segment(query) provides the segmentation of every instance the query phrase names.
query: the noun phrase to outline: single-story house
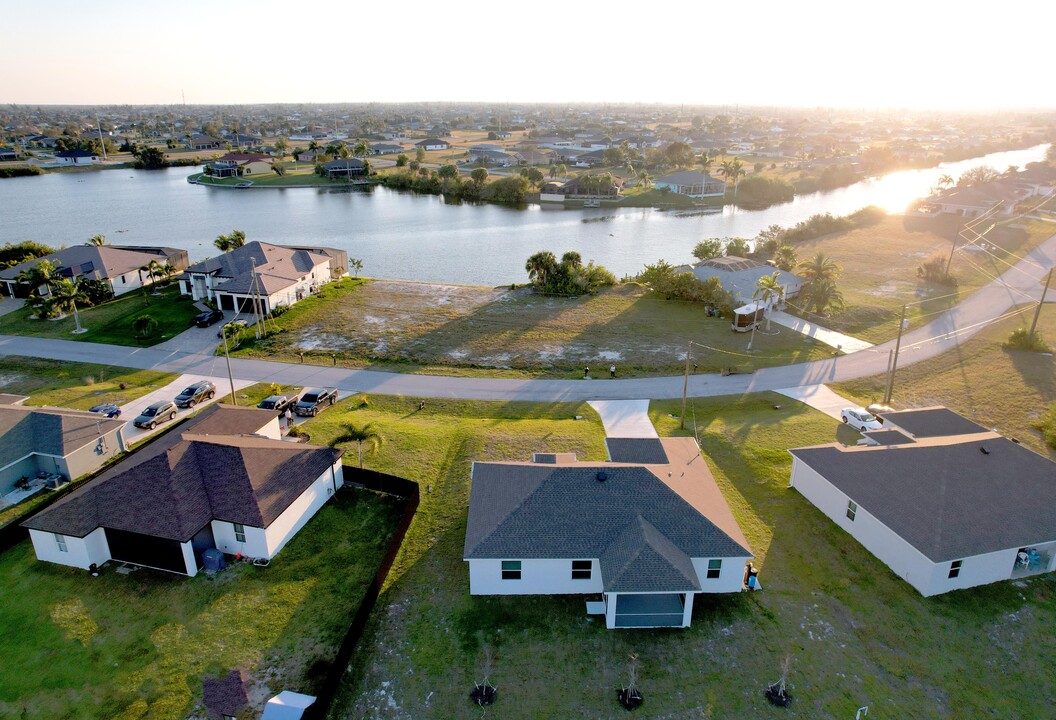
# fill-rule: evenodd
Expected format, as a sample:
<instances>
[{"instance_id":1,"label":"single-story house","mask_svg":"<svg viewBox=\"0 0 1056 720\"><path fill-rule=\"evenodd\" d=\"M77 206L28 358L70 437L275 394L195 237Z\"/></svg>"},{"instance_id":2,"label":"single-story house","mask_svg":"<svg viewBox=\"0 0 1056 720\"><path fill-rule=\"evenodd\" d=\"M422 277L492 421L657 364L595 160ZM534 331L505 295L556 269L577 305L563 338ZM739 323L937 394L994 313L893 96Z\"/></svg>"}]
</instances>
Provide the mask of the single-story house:
<instances>
[{"instance_id":1,"label":"single-story house","mask_svg":"<svg viewBox=\"0 0 1056 720\"><path fill-rule=\"evenodd\" d=\"M582 152L578 153L574 162L577 167L593 167L601 165L605 163L605 157L606 149L600 149L587 152Z\"/></svg>"},{"instance_id":2,"label":"single-story house","mask_svg":"<svg viewBox=\"0 0 1056 720\"><path fill-rule=\"evenodd\" d=\"M488 148L474 147L469 150L471 162L477 162L482 161L489 164L507 167L520 164L521 160L519 155L506 152L502 150L497 150Z\"/></svg>"},{"instance_id":3,"label":"single-story house","mask_svg":"<svg viewBox=\"0 0 1056 720\"><path fill-rule=\"evenodd\" d=\"M388 143L376 143L371 145L371 150L374 155L396 154L403 152L403 148L401 145Z\"/></svg>"},{"instance_id":4,"label":"single-story house","mask_svg":"<svg viewBox=\"0 0 1056 720\"><path fill-rule=\"evenodd\" d=\"M563 202L567 199L615 199L619 197L625 182L622 178L613 176L611 184L604 186L594 184L592 178L597 176L581 176L568 181L559 181L551 180L544 183L540 189L540 197L541 201Z\"/></svg>"},{"instance_id":5,"label":"single-story house","mask_svg":"<svg viewBox=\"0 0 1056 720\"><path fill-rule=\"evenodd\" d=\"M341 159L339 158L323 163L323 167L329 179L340 178L350 178L364 175L367 171L367 167L365 162L358 158L353 158Z\"/></svg>"},{"instance_id":6,"label":"single-story house","mask_svg":"<svg viewBox=\"0 0 1056 720\"><path fill-rule=\"evenodd\" d=\"M925 596L1054 571L1056 559L1056 463L945 408L935 407L882 414L884 430L865 433L870 444L850 447L834 444L794 449L790 485L900 577Z\"/></svg>"},{"instance_id":7,"label":"single-story house","mask_svg":"<svg viewBox=\"0 0 1056 720\"><path fill-rule=\"evenodd\" d=\"M347 252L334 248L275 245L254 241L241 247L190 266L180 278L181 294L192 296L197 301L209 299L216 302L221 310L244 311L252 312L254 300L259 299L265 314L280 305L292 305L317 291L322 285L342 277L347 271Z\"/></svg>"},{"instance_id":8,"label":"single-story house","mask_svg":"<svg viewBox=\"0 0 1056 720\"><path fill-rule=\"evenodd\" d=\"M1019 185L1011 179L1005 178L980 185L964 187L954 187L931 196L921 202L917 214L931 215L948 214L969 218L978 217L997 205L997 215L1011 215L1020 201L1034 194L1029 186Z\"/></svg>"},{"instance_id":9,"label":"single-story house","mask_svg":"<svg viewBox=\"0 0 1056 720\"><path fill-rule=\"evenodd\" d=\"M436 138L429 138L415 143L415 148L421 148L427 151L440 150L445 150L449 149L450 145L447 141Z\"/></svg>"},{"instance_id":10,"label":"single-story house","mask_svg":"<svg viewBox=\"0 0 1056 720\"><path fill-rule=\"evenodd\" d=\"M256 153L229 153L206 166L206 174L216 177L230 177L267 174L272 171L274 159L268 155Z\"/></svg>"},{"instance_id":11,"label":"single-story house","mask_svg":"<svg viewBox=\"0 0 1056 720\"><path fill-rule=\"evenodd\" d=\"M684 170L656 179L653 184L656 189L666 189L678 194L698 198L721 198L725 196L726 184L722 181L716 179L705 173L693 170Z\"/></svg>"},{"instance_id":12,"label":"single-story house","mask_svg":"<svg viewBox=\"0 0 1056 720\"><path fill-rule=\"evenodd\" d=\"M43 487L43 482L16 491L16 485L25 477L32 482L39 474L60 475L65 481L71 481L95 471L111 458L127 450L122 433L125 422L89 412L55 407L37 407L21 405L25 398L5 396L0 408L0 505L16 502ZM14 492L20 497L11 497Z\"/></svg>"},{"instance_id":13,"label":"single-story house","mask_svg":"<svg viewBox=\"0 0 1056 720\"><path fill-rule=\"evenodd\" d=\"M225 136L225 141L230 143L235 147L257 147L261 145L263 141L262 138L258 137L235 133L227 136Z\"/></svg>"},{"instance_id":14,"label":"single-story house","mask_svg":"<svg viewBox=\"0 0 1056 720\"><path fill-rule=\"evenodd\" d=\"M27 297L33 288L18 279L21 273L32 268L40 261L46 259L59 267L58 274L64 277L82 279L95 279L107 281L116 297L164 278L152 277L139 269L155 261L161 265L171 264L178 273L188 266L188 251L174 248L145 246L79 245L65 248L49 255L0 270L0 294L21 298Z\"/></svg>"},{"instance_id":15,"label":"single-story house","mask_svg":"<svg viewBox=\"0 0 1056 720\"><path fill-rule=\"evenodd\" d=\"M699 280L705 281L711 277L717 277L725 290L733 295L735 303L742 304L751 302L759 279L765 275L771 275L777 271L782 294L781 302L795 297L803 287L804 279L790 272L781 271L771 265L757 260L732 256L724 256L703 261L687 267Z\"/></svg>"},{"instance_id":16,"label":"single-story house","mask_svg":"<svg viewBox=\"0 0 1056 720\"><path fill-rule=\"evenodd\" d=\"M199 134L195 134L187 137L186 142L187 149L196 150L209 150L222 148L224 142L212 136Z\"/></svg>"},{"instance_id":17,"label":"single-story house","mask_svg":"<svg viewBox=\"0 0 1056 720\"><path fill-rule=\"evenodd\" d=\"M277 417L272 411L212 404L180 429L170 432L24 522L38 559L84 569L113 560L194 577L203 565L202 554L209 548L264 561L272 559L343 484L341 450L282 441Z\"/></svg>"},{"instance_id":18,"label":"single-story house","mask_svg":"<svg viewBox=\"0 0 1056 720\"><path fill-rule=\"evenodd\" d=\"M691 624L693 599L698 593L726 593L742 591L746 563L753 555L693 438L608 438L609 462L578 462L573 453L539 453L529 462L474 462L463 560L469 565L471 595L529 595L584 594L599 598L587 602L588 613L605 614L607 628L686 627Z\"/></svg>"},{"instance_id":19,"label":"single-story house","mask_svg":"<svg viewBox=\"0 0 1056 720\"><path fill-rule=\"evenodd\" d=\"M0 147L0 161L11 161L18 160L22 155L21 151L17 148L9 147Z\"/></svg>"},{"instance_id":20,"label":"single-story house","mask_svg":"<svg viewBox=\"0 0 1056 720\"><path fill-rule=\"evenodd\" d=\"M100 158L94 153L88 151L77 149L78 150L61 151L54 154L54 158L57 163L61 165L90 165L100 162Z\"/></svg>"}]
</instances>

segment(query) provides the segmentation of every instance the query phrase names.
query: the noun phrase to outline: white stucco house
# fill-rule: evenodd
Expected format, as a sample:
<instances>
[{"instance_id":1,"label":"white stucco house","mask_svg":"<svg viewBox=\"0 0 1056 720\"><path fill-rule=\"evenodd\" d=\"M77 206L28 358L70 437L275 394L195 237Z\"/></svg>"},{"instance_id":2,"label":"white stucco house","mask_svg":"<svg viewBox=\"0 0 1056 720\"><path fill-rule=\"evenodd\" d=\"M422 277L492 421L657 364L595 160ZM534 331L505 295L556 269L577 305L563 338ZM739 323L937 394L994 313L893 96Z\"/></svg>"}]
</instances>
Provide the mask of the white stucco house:
<instances>
[{"instance_id":1,"label":"white stucco house","mask_svg":"<svg viewBox=\"0 0 1056 720\"><path fill-rule=\"evenodd\" d=\"M450 144L444 140L436 138L428 138L415 143L415 148L421 148L427 151L442 150L446 150L450 148Z\"/></svg>"},{"instance_id":2,"label":"white stucco house","mask_svg":"<svg viewBox=\"0 0 1056 720\"><path fill-rule=\"evenodd\" d=\"M54 158L55 162L59 165L66 166L80 166L96 164L100 162L100 158L94 153L88 151L77 149L78 150L63 151L55 153Z\"/></svg>"},{"instance_id":3,"label":"white stucco house","mask_svg":"<svg viewBox=\"0 0 1056 720\"><path fill-rule=\"evenodd\" d=\"M109 285L116 297L162 280L163 276L152 277L140 268L147 266L153 261L162 266L169 264L179 273L188 266L188 251L174 248L149 246L78 245L61 249L52 254L0 270L0 294L22 298L27 297L33 289L29 284L19 281L20 274L46 259L58 267L58 276L76 279L103 280Z\"/></svg>"},{"instance_id":4,"label":"white stucco house","mask_svg":"<svg viewBox=\"0 0 1056 720\"><path fill-rule=\"evenodd\" d=\"M464 557L469 566L470 592L474 595L535 595L580 594L597 598L587 601L588 612L605 615L607 628L686 627L691 623L694 596L701 593L725 593L742 591L746 563L752 556L747 543L693 438L608 439L609 462L578 462L573 454L535 454L531 462L474 462Z\"/></svg>"},{"instance_id":5,"label":"white stucco house","mask_svg":"<svg viewBox=\"0 0 1056 720\"><path fill-rule=\"evenodd\" d=\"M836 444L794 449L790 485L922 595L929 596L990 583L1041 574L1056 568L1056 463L945 408L937 407L883 414L884 430L865 433L870 445L848 447Z\"/></svg>"},{"instance_id":6,"label":"white stucco house","mask_svg":"<svg viewBox=\"0 0 1056 720\"><path fill-rule=\"evenodd\" d=\"M726 183L722 180L718 180L707 174L693 170L684 170L656 179L653 186L657 189L666 189L678 194L696 198L724 198L726 190Z\"/></svg>"},{"instance_id":7,"label":"white stucco house","mask_svg":"<svg viewBox=\"0 0 1056 720\"><path fill-rule=\"evenodd\" d=\"M341 278L347 271L347 252L335 248L276 245L254 241L238 248L190 266L180 280L181 294L190 295L197 301L212 300L223 310L252 312L254 300L259 298L265 314L280 305L292 305L310 295L327 283Z\"/></svg>"},{"instance_id":8,"label":"white stucco house","mask_svg":"<svg viewBox=\"0 0 1056 720\"><path fill-rule=\"evenodd\" d=\"M271 410L212 405L182 427L167 434L23 523L29 531L37 559L84 569L113 560L194 577L202 566L202 554L210 548L255 559L271 560L343 484L341 450L281 441L278 419Z\"/></svg>"},{"instance_id":9,"label":"white stucco house","mask_svg":"<svg viewBox=\"0 0 1056 720\"><path fill-rule=\"evenodd\" d=\"M122 433L125 422L89 412L56 407L35 407L22 405L19 399L6 395L0 407L0 507L40 490L44 483L36 480L39 473L60 475L66 481L75 480L98 469L111 458L127 450ZM30 479L32 485L22 490L15 490L22 478Z\"/></svg>"}]
</instances>

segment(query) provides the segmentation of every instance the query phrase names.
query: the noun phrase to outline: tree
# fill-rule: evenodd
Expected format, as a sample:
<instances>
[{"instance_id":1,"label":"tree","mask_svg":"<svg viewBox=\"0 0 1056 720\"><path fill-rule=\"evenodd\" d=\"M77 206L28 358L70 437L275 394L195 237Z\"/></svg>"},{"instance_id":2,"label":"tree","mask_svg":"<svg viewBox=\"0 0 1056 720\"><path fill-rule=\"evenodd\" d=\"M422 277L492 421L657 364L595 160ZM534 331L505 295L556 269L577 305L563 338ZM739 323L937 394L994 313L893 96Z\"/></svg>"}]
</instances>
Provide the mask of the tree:
<instances>
[{"instance_id":1,"label":"tree","mask_svg":"<svg viewBox=\"0 0 1056 720\"><path fill-rule=\"evenodd\" d=\"M411 160L408 165L410 170L415 173L420 169L420 162L417 160Z\"/></svg>"},{"instance_id":2,"label":"tree","mask_svg":"<svg viewBox=\"0 0 1056 720\"><path fill-rule=\"evenodd\" d=\"M138 268L141 273L146 272L150 280L150 284L154 284L156 278L159 278L164 276L163 266L156 260L152 260L147 264ZM156 288L152 294L159 294Z\"/></svg>"},{"instance_id":3,"label":"tree","mask_svg":"<svg viewBox=\"0 0 1056 720\"><path fill-rule=\"evenodd\" d=\"M51 300L51 286L59 276L57 274L61 266L43 258L33 266L20 272L17 278L19 282L28 284L32 287L25 302L27 306L36 311L38 318L43 319L54 317L55 312Z\"/></svg>"},{"instance_id":4,"label":"tree","mask_svg":"<svg viewBox=\"0 0 1056 720\"><path fill-rule=\"evenodd\" d=\"M663 151L664 157L668 163L677 167L690 167L696 162L696 157L691 148L686 142L676 141L665 147Z\"/></svg>"},{"instance_id":5,"label":"tree","mask_svg":"<svg viewBox=\"0 0 1056 720\"><path fill-rule=\"evenodd\" d=\"M779 282L780 272L775 271L774 273L760 277L757 281L753 295L753 300L761 301L767 309L781 302L784 291ZM770 318L767 314L767 330L770 331Z\"/></svg>"},{"instance_id":6,"label":"tree","mask_svg":"<svg viewBox=\"0 0 1056 720\"><path fill-rule=\"evenodd\" d=\"M526 178L533 188L537 188L541 186L545 178L543 172L537 168L533 167L528 169Z\"/></svg>"},{"instance_id":7,"label":"tree","mask_svg":"<svg viewBox=\"0 0 1056 720\"><path fill-rule=\"evenodd\" d=\"M313 140L309 142L308 148L309 152L314 152L318 151L320 146L316 140Z\"/></svg>"},{"instance_id":8,"label":"tree","mask_svg":"<svg viewBox=\"0 0 1056 720\"><path fill-rule=\"evenodd\" d=\"M784 230L780 225L772 224L759 232L755 239L755 250L754 255L768 258L774 256L780 247Z\"/></svg>"},{"instance_id":9,"label":"tree","mask_svg":"<svg viewBox=\"0 0 1056 720\"><path fill-rule=\"evenodd\" d=\"M709 239L697 243L692 252L693 256L702 261L722 256L723 252L723 245L721 240L717 239Z\"/></svg>"},{"instance_id":10,"label":"tree","mask_svg":"<svg viewBox=\"0 0 1056 720\"><path fill-rule=\"evenodd\" d=\"M637 185L647 192L652 185L652 180L648 173L645 169L643 169L637 173Z\"/></svg>"},{"instance_id":11,"label":"tree","mask_svg":"<svg viewBox=\"0 0 1056 720\"><path fill-rule=\"evenodd\" d=\"M728 184L732 179L734 185L734 195L736 196L737 190L739 183L739 178L747 174L743 165L739 159L733 158L733 159L724 161L720 164L720 168L718 172L723 176Z\"/></svg>"},{"instance_id":12,"label":"tree","mask_svg":"<svg viewBox=\"0 0 1056 720\"><path fill-rule=\"evenodd\" d=\"M105 236L106 235L98 234L86 241L85 245L90 246L94 246L99 247L104 246L107 244Z\"/></svg>"},{"instance_id":13,"label":"tree","mask_svg":"<svg viewBox=\"0 0 1056 720\"><path fill-rule=\"evenodd\" d=\"M959 176L956 182L957 187L963 187L979 185L987 183L997 179L1000 175L993 167L983 165L975 167L966 171Z\"/></svg>"},{"instance_id":14,"label":"tree","mask_svg":"<svg viewBox=\"0 0 1056 720\"><path fill-rule=\"evenodd\" d=\"M352 152L353 156L360 158L365 157L373 153L369 143L359 139L353 147Z\"/></svg>"},{"instance_id":15,"label":"tree","mask_svg":"<svg viewBox=\"0 0 1056 720\"><path fill-rule=\"evenodd\" d=\"M144 169L159 169L169 166L165 154L161 149L152 147L144 147L132 152L137 161L136 165Z\"/></svg>"},{"instance_id":16,"label":"tree","mask_svg":"<svg viewBox=\"0 0 1056 720\"><path fill-rule=\"evenodd\" d=\"M731 256L745 258L750 254L749 242L743 238L728 238L726 242L724 250L726 256Z\"/></svg>"},{"instance_id":17,"label":"tree","mask_svg":"<svg viewBox=\"0 0 1056 720\"><path fill-rule=\"evenodd\" d=\"M714 161L707 151L703 151L698 158L698 163L702 166L702 171L706 174L708 173Z\"/></svg>"},{"instance_id":18,"label":"tree","mask_svg":"<svg viewBox=\"0 0 1056 720\"><path fill-rule=\"evenodd\" d=\"M57 314L61 315L69 311L73 311L75 322L75 328L74 333L81 333L84 329L80 326L77 303L88 305L89 300L80 281L62 277L54 279L52 286L52 306Z\"/></svg>"},{"instance_id":19,"label":"tree","mask_svg":"<svg viewBox=\"0 0 1056 720\"><path fill-rule=\"evenodd\" d=\"M274 145L278 159L283 160L286 156L289 148L287 140L281 137L276 140Z\"/></svg>"},{"instance_id":20,"label":"tree","mask_svg":"<svg viewBox=\"0 0 1056 720\"><path fill-rule=\"evenodd\" d=\"M283 162L279 161L274 161L272 164L272 169L278 176L282 177L286 175L287 170L286 166Z\"/></svg>"},{"instance_id":21,"label":"tree","mask_svg":"<svg viewBox=\"0 0 1056 720\"><path fill-rule=\"evenodd\" d=\"M227 252L244 246L246 241L246 237L245 232L237 229L226 235L218 235L214 243L217 248L223 252Z\"/></svg>"},{"instance_id":22,"label":"tree","mask_svg":"<svg viewBox=\"0 0 1056 720\"><path fill-rule=\"evenodd\" d=\"M558 264L556 258L552 252L548 251L541 251L534 254L528 258L525 268L532 283L537 286L546 286L549 279L557 272Z\"/></svg>"},{"instance_id":23,"label":"tree","mask_svg":"<svg viewBox=\"0 0 1056 720\"><path fill-rule=\"evenodd\" d=\"M367 443L372 451L384 442L383 436L371 423L367 423L362 426L358 426L353 423L347 423L343 425L344 431L330 441L330 446L335 447L341 443L356 442L358 447L359 467L363 470L363 444Z\"/></svg>"},{"instance_id":24,"label":"tree","mask_svg":"<svg viewBox=\"0 0 1056 720\"><path fill-rule=\"evenodd\" d=\"M358 278L358 273L362 270L363 266L363 260L358 258L351 258L349 261L349 266L355 270L355 277Z\"/></svg>"},{"instance_id":25,"label":"tree","mask_svg":"<svg viewBox=\"0 0 1056 720\"><path fill-rule=\"evenodd\" d=\"M407 166L409 158L406 154L400 153L396 159L396 167L401 168Z\"/></svg>"},{"instance_id":26,"label":"tree","mask_svg":"<svg viewBox=\"0 0 1056 720\"><path fill-rule=\"evenodd\" d=\"M774 262L775 266L784 271L791 272L797 263L797 256L795 250L791 246L785 245L778 249L774 256Z\"/></svg>"},{"instance_id":27,"label":"tree","mask_svg":"<svg viewBox=\"0 0 1056 720\"><path fill-rule=\"evenodd\" d=\"M415 155L416 159L419 163L424 162L426 158L426 153L424 147L417 147Z\"/></svg>"},{"instance_id":28,"label":"tree","mask_svg":"<svg viewBox=\"0 0 1056 720\"><path fill-rule=\"evenodd\" d=\"M178 271L176 267L170 262L166 262L165 264L161 266L161 270L167 282L171 282L171 279L176 275Z\"/></svg>"},{"instance_id":29,"label":"tree","mask_svg":"<svg viewBox=\"0 0 1056 720\"><path fill-rule=\"evenodd\" d=\"M145 339L153 335L157 329L158 323L151 315L142 315L133 322L133 328L135 332L135 337L139 340Z\"/></svg>"},{"instance_id":30,"label":"tree","mask_svg":"<svg viewBox=\"0 0 1056 720\"><path fill-rule=\"evenodd\" d=\"M576 251L568 251L562 255L561 262L562 265L575 270L582 268L582 258L580 253Z\"/></svg>"},{"instance_id":31,"label":"tree","mask_svg":"<svg viewBox=\"0 0 1056 720\"><path fill-rule=\"evenodd\" d=\"M484 185L487 180L489 173L486 168L476 168L471 172L470 177L472 181L478 188Z\"/></svg>"},{"instance_id":32,"label":"tree","mask_svg":"<svg viewBox=\"0 0 1056 720\"><path fill-rule=\"evenodd\" d=\"M814 312L821 315L828 307L838 307L842 305L842 296L837 287L835 281L842 270L841 266L819 251L809 260L798 264L799 273L806 281L800 293L805 300L807 309L815 308Z\"/></svg>"},{"instance_id":33,"label":"tree","mask_svg":"<svg viewBox=\"0 0 1056 720\"><path fill-rule=\"evenodd\" d=\"M49 246L29 240L15 244L7 243L0 250L0 268L6 268L49 255L56 251Z\"/></svg>"},{"instance_id":34,"label":"tree","mask_svg":"<svg viewBox=\"0 0 1056 720\"><path fill-rule=\"evenodd\" d=\"M457 165L449 164L445 164L440 166L437 173L439 177L444 179L449 178L454 178L459 176Z\"/></svg>"}]
</instances>

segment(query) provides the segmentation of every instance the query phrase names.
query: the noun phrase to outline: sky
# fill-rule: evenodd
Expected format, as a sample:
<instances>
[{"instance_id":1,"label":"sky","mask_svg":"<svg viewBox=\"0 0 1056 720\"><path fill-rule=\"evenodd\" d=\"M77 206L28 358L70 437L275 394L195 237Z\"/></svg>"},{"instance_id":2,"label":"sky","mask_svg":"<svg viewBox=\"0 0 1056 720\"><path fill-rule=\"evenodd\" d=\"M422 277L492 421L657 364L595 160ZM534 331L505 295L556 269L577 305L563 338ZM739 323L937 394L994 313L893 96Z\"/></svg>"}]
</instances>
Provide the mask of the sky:
<instances>
[{"instance_id":1,"label":"sky","mask_svg":"<svg viewBox=\"0 0 1056 720\"><path fill-rule=\"evenodd\" d=\"M1056 107L1056 85L1051 78L1056 56L1050 41L1056 15L1056 1L1036 0L1006 3L940 0L753 2L607 0L603 3L541 0L522 2L386 2L239 0L185 0L175 3L134 0L0 0L3 40L0 44L0 102L20 104L203 104L459 101L663 103L829 107L971 109Z\"/></svg>"}]
</instances>

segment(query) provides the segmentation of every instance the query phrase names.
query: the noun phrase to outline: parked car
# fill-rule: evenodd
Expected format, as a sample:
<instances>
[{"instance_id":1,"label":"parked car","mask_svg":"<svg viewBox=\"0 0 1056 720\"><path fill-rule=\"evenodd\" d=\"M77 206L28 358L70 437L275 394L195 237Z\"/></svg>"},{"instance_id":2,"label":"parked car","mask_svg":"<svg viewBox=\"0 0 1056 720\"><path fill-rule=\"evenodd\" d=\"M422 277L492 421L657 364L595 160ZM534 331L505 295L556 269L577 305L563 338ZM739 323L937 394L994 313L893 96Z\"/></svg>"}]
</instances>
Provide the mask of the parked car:
<instances>
[{"instance_id":1,"label":"parked car","mask_svg":"<svg viewBox=\"0 0 1056 720\"><path fill-rule=\"evenodd\" d=\"M195 326L202 328L207 327L222 319L223 317L223 312L217 309L203 312L195 316L192 321Z\"/></svg>"},{"instance_id":2,"label":"parked car","mask_svg":"<svg viewBox=\"0 0 1056 720\"><path fill-rule=\"evenodd\" d=\"M179 407L191 408L201 401L214 398L216 387L211 381L199 381L185 388L174 400L175 404Z\"/></svg>"},{"instance_id":3,"label":"parked car","mask_svg":"<svg viewBox=\"0 0 1056 720\"><path fill-rule=\"evenodd\" d=\"M260 402L257 407L263 409L274 410L278 416L282 416L288 408L292 410L298 399L297 396L277 395L272 395Z\"/></svg>"},{"instance_id":4,"label":"parked car","mask_svg":"<svg viewBox=\"0 0 1056 720\"><path fill-rule=\"evenodd\" d=\"M863 408L844 408L841 412L841 416L842 422L862 432L881 429L883 424L873 415Z\"/></svg>"},{"instance_id":5,"label":"parked car","mask_svg":"<svg viewBox=\"0 0 1056 720\"><path fill-rule=\"evenodd\" d=\"M333 405L337 398L337 389L313 388L304 393L294 407L294 411L297 415L308 416L315 416L329 405Z\"/></svg>"},{"instance_id":6,"label":"parked car","mask_svg":"<svg viewBox=\"0 0 1056 720\"><path fill-rule=\"evenodd\" d=\"M121 409L114 403L106 403L97 405L89 409L89 412L102 414L109 418L118 418L121 414Z\"/></svg>"},{"instance_id":7,"label":"parked car","mask_svg":"<svg viewBox=\"0 0 1056 720\"><path fill-rule=\"evenodd\" d=\"M226 330L229 337L236 332L246 328L248 324L246 320L238 319L227 323L221 327L221 328L217 333L217 338L222 338Z\"/></svg>"},{"instance_id":8,"label":"parked car","mask_svg":"<svg viewBox=\"0 0 1056 720\"><path fill-rule=\"evenodd\" d=\"M175 404L171 401L161 401L147 406L133 422L136 427L145 428L152 430L158 425L165 422L173 420L177 414L177 409Z\"/></svg>"}]
</instances>

